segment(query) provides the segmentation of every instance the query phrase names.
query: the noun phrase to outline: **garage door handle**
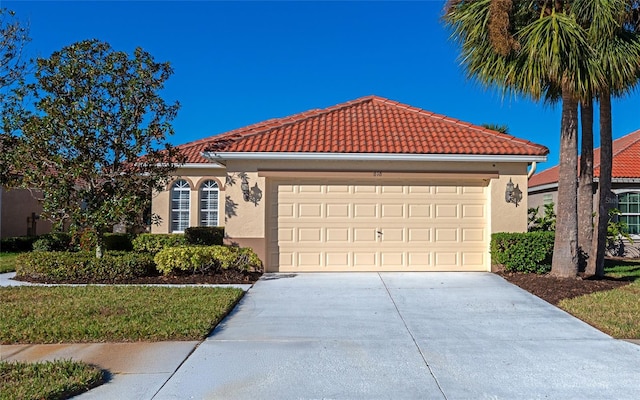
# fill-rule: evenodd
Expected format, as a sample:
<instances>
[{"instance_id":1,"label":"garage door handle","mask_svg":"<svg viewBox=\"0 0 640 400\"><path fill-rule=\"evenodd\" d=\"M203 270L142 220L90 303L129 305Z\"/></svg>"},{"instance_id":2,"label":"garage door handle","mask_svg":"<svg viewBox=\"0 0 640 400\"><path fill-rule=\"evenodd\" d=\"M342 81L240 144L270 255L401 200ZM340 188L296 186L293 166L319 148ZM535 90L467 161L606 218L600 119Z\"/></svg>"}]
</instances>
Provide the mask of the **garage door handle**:
<instances>
[{"instance_id":1,"label":"garage door handle","mask_svg":"<svg viewBox=\"0 0 640 400\"><path fill-rule=\"evenodd\" d=\"M383 232L381 231L377 231L378 238L379 236L380 238L383 234Z\"/></svg>"}]
</instances>

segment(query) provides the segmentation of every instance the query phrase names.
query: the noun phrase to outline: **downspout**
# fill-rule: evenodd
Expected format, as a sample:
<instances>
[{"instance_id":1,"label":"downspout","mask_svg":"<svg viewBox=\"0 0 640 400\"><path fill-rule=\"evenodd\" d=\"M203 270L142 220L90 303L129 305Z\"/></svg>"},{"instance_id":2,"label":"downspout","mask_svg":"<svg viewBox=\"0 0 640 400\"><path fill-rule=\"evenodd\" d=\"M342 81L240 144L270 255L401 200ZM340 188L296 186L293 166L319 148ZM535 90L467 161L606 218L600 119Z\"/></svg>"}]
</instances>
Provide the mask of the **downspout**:
<instances>
[{"instance_id":1,"label":"downspout","mask_svg":"<svg viewBox=\"0 0 640 400\"><path fill-rule=\"evenodd\" d=\"M531 168L527 175L527 180L529 180L533 175L536 172L537 162L536 163L535 161L531 163Z\"/></svg>"}]
</instances>

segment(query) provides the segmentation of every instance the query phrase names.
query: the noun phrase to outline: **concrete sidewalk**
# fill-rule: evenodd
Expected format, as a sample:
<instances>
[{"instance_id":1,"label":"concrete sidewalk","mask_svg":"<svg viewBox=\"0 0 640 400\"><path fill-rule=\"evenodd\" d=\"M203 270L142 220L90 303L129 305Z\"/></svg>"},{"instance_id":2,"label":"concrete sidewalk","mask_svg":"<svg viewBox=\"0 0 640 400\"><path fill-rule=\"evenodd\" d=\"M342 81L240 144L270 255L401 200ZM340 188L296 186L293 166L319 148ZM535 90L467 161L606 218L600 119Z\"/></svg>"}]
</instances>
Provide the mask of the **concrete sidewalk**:
<instances>
[{"instance_id":1,"label":"concrete sidewalk","mask_svg":"<svg viewBox=\"0 0 640 400\"><path fill-rule=\"evenodd\" d=\"M52 361L58 359L71 359L95 365L109 372L108 382L75 398L90 399L151 399L192 352L200 342L193 341L189 342L120 343L49 344L29 345L0 345L0 360L33 362L38 361Z\"/></svg>"}]
</instances>

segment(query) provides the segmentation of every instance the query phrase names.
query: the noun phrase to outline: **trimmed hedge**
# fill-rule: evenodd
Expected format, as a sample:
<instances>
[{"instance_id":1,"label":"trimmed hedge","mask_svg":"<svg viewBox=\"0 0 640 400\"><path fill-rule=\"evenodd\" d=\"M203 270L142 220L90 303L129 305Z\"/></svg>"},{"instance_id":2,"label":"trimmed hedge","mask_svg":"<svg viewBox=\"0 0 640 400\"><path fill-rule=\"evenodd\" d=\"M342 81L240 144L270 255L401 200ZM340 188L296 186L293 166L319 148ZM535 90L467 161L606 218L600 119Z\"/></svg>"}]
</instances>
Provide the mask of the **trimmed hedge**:
<instances>
[{"instance_id":1,"label":"trimmed hedge","mask_svg":"<svg viewBox=\"0 0 640 400\"><path fill-rule=\"evenodd\" d=\"M511 233L493 233L491 239L491 257L493 263L504 267L506 271L524 272L542 274L550 271L554 244L555 232L541 232Z\"/></svg>"},{"instance_id":2,"label":"trimmed hedge","mask_svg":"<svg viewBox=\"0 0 640 400\"><path fill-rule=\"evenodd\" d=\"M36 236L21 236L17 237L11 237L0 240L0 251L5 252L27 252L32 251L33 243L39 238Z\"/></svg>"},{"instance_id":3,"label":"trimmed hedge","mask_svg":"<svg viewBox=\"0 0 640 400\"><path fill-rule=\"evenodd\" d=\"M139 252L147 252L153 254L155 254L166 248L188 245L188 243L184 235L180 234L157 234L145 233L137 236L132 242L133 250Z\"/></svg>"},{"instance_id":4,"label":"trimmed hedge","mask_svg":"<svg viewBox=\"0 0 640 400\"><path fill-rule=\"evenodd\" d=\"M94 252L32 252L19 255L16 261L16 276L42 281L58 282L63 281L87 281L116 283L121 280L147 276L155 272L155 266L152 255L145 253L135 253L113 252L107 253L100 259L96 258Z\"/></svg>"},{"instance_id":5,"label":"trimmed hedge","mask_svg":"<svg viewBox=\"0 0 640 400\"><path fill-rule=\"evenodd\" d=\"M166 275L173 273L184 271L192 271L192 273L200 273L215 272L228 269L236 269L242 271L258 271L262 269L262 263L253 250L249 248L244 248L224 246L183 246L172 248L166 248L157 253L154 258L158 271Z\"/></svg>"},{"instance_id":6,"label":"trimmed hedge","mask_svg":"<svg viewBox=\"0 0 640 400\"><path fill-rule=\"evenodd\" d=\"M41 252L46 251L67 251L71 249L71 245L72 239L71 235L67 233L60 232L58 233L52 233L43 235L38 238L33 244L33 251Z\"/></svg>"},{"instance_id":7,"label":"trimmed hedge","mask_svg":"<svg viewBox=\"0 0 640 400\"><path fill-rule=\"evenodd\" d=\"M185 229L184 234L186 238L188 243L192 245L223 245L224 235L224 227L190 227Z\"/></svg>"}]
</instances>

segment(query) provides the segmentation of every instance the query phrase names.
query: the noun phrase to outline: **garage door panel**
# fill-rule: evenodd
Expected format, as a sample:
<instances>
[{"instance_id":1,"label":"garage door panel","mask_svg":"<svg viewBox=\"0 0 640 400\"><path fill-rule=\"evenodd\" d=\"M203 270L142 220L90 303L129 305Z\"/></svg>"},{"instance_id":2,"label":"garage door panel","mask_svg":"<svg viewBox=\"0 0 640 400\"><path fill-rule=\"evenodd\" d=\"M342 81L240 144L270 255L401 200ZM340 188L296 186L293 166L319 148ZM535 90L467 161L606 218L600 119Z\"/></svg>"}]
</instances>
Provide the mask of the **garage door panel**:
<instances>
[{"instance_id":1,"label":"garage door panel","mask_svg":"<svg viewBox=\"0 0 640 400\"><path fill-rule=\"evenodd\" d=\"M485 255L482 253L478 253L466 252L462 254L462 259L464 264L466 265L480 267L478 266L483 266L485 261Z\"/></svg>"},{"instance_id":2,"label":"garage door panel","mask_svg":"<svg viewBox=\"0 0 640 400\"><path fill-rule=\"evenodd\" d=\"M446 267L457 266L458 264L458 252L435 252L435 258L436 264Z\"/></svg>"},{"instance_id":3,"label":"garage door panel","mask_svg":"<svg viewBox=\"0 0 640 400\"><path fill-rule=\"evenodd\" d=\"M457 194L458 192L458 187L456 186L436 186L435 194L437 195L444 194Z\"/></svg>"},{"instance_id":4,"label":"garage door panel","mask_svg":"<svg viewBox=\"0 0 640 400\"><path fill-rule=\"evenodd\" d=\"M438 218L458 218L458 204L437 204L435 207L436 211L435 215L437 219Z\"/></svg>"},{"instance_id":5,"label":"garage door panel","mask_svg":"<svg viewBox=\"0 0 640 400\"><path fill-rule=\"evenodd\" d=\"M356 203L353 207L354 207L354 212L353 214L356 219L360 218L364 218L368 219L377 217L377 204L360 204Z\"/></svg>"},{"instance_id":6,"label":"garage door panel","mask_svg":"<svg viewBox=\"0 0 640 400\"><path fill-rule=\"evenodd\" d=\"M270 269L284 272L307 271L375 271L488 270L488 238L486 188L485 183L473 182L471 187L458 184L401 183L361 184L356 182L336 179L328 183L301 179L294 182L270 181L269 200L274 202L270 209L270 225L279 227L269 231Z\"/></svg>"},{"instance_id":7,"label":"garage door panel","mask_svg":"<svg viewBox=\"0 0 640 400\"><path fill-rule=\"evenodd\" d=\"M382 234L381 237L381 242L386 243L388 242L403 243L405 242L405 228L396 228L394 229L381 229Z\"/></svg>"},{"instance_id":8,"label":"garage door panel","mask_svg":"<svg viewBox=\"0 0 640 400\"><path fill-rule=\"evenodd\" d=\"M404 258L405 254L402 252L394 252L388 251L381 254L381 265L384 269L385 267L394 268L402 267L405 265Z\"/></svg>"},{"instance_id":9,"label":"garage door panel","mask_svg":"<svg viewBox=\"0 0 640 400\"><path fill-rule=\"evenodd\" d=\"M453 228L438 228L435 230L436 236L436 242L439 244L445 242L449 242L458 243L458 229Z\"/></svg>"},{"instance_id":10,"label":"garage door panel","mask_svg":"<svg viewBox=\"0 0 640 400\"><path fill-rule=\"evenodd\" d=\"M427 185L417 185L419 186L414 185L410 185L408 188L408 193L411 194L420 194L420 195L424 194L428 194L432 192L432 187Z\"/></svg>"},{"instance_id":11,"label":"garage door panel","mask_svg":"<svg viewBox=\"0 0 640 400\"><path fill-rule=\"evenodd\" d=\"M303 242L322 243L322 228L303 228L298 230L298 241Z\"/></svg>"},{"instance_id":12,"label":"garage door panel","mask_svg":"<svg viewBox=\"0 0 640 400\"><path fill-rule=\"evenodd\" d=\"M404 218L405 216L404 208L404 204L381 204L381 212L380 214L382 218Z\"/></svg>"},{"instance_id":13,"label":"garage door panel","mask_svg":"<svg viewBox=\"0 0 640 400\"><path fill-rule=\"evenodd\" d=\"M354 185L353 190L354 188L353 192L357 194L360 193L366 193L370 194L377 193L377 186L373 185Z\"/></svg>"},{"instance_id":14,"label":"garage door panel","mask_svg":"<svg viewBox=\"0 0 640 400\"><path fill-rule=\"evenodd\" d=\"M426 244L431 242L431 230L423 228L408 228L409 236L409 241L413 243L421 243Z\"/></svg>"},{"instance_id":15,"label":"garage door panel","mask_svg":"<svg viewBox=\"0 0 640 400\"><path fill-rule=\"evenodd\" d=\"M298 205L298 213L297 218L317 218L322 217L322 204L305 204L303 203Z\"/></svg>"},{"instance_id":16,"label":"garage door panel","mask_svg":"<svg viewBox=\"0 0 640 400\"><path fill-rule=\"evenodd\" d=\"M408 216L411 218L429 218L431 215L431 205L417 204L408 204L408 209L409 211Z\"/></svg>"},{"instance_id":17,"label":"garage door panel","mask_svg":"<svg viewBox=\"0 0 640 400\"><path fill-rule=\"evenodd\" d=\"M463 218L485 218L485 209L484 205L480 204L463 204L462 207L462 214Z\"/></svg>"},{"instance_id":18,"label":"garage door panel","mask_svg":"<svg viewBox=\"0 0 640 400\"><path fill-rule=\"evenodd\" d=\"M354 237L353 243L357 244L360 243L365 243L369 244L377 242L377 231L373 228L355 228L354 230L353 239Z\"/></svg>"},{"instance_id":19,"label":"garage door panel","mask_svg":"<svg viewBox=\"0 0 640 400\"><path fill-rule=\"evenodd\" d=\"M475 229L473 228L467 228L462 230L463 234L463 240L465 243L468 242L479 242L484 243L485 239L485 230L480 228Z\"/></svg>"},{"instance_id":20,"label":"garage door panel","mask_svg":"<svg viewBox=\"0 0 640 400\"><path fill-rule=\"evenodd\" d=\"M350 218L350 204L326 204L326 218Z\"/></svg>"},{"instance_id":21,"label":"garage door panel","mask_svg":"<svg viewBox=\"0 0 640 400\"><path fill-rule=\"evenodd\" d=\"M414 267L423 268L426 266L431 265L431 254L427 252L415 252L411 251L407 253L408 255L408 267Z\"/></svg>"},{"instance_id":22,"label":"garage door panel","mask_svg":"<svg viewBox=\"0 0 640 400\"><path fill-rule=\"evenodd\" d=\"M374 269L378 267L377 256L376 252L353 252L353 265L355 269L361 268L362 269Z\"/></svg>"},{"instance_id":23,"label":"garage door panel","mask_svg":"<svg viewBox=\"0 0 640 400\"><path fill-rule=\"evenodd\" d=\"M393 193L397 194L400 193L404 193L404 187L399 185L382 185L381 188L381 193Z\"/></svg>"},{"instance_id":24,"label":"garage door panel","mask_svg":"<svg viewBox=\"0 0 640 400\"><path fill-rule=\"evenodd\" d=\"M344 268L349 268L351 264L351 258L349 252L326 252L325 257L327 267L335 267L343 269Z\"/></svg>"},{"instance_id":25,"label":"garage door panel","mask_svg":"<svg viewBox=\"0 0 640 400\"><path fill-rule=\"evenodd\" d=\"M346 243L350 242L350 237L351 237L349 228L326 228L326 241L329 243Z\"/></svg>"}]
</instances>

